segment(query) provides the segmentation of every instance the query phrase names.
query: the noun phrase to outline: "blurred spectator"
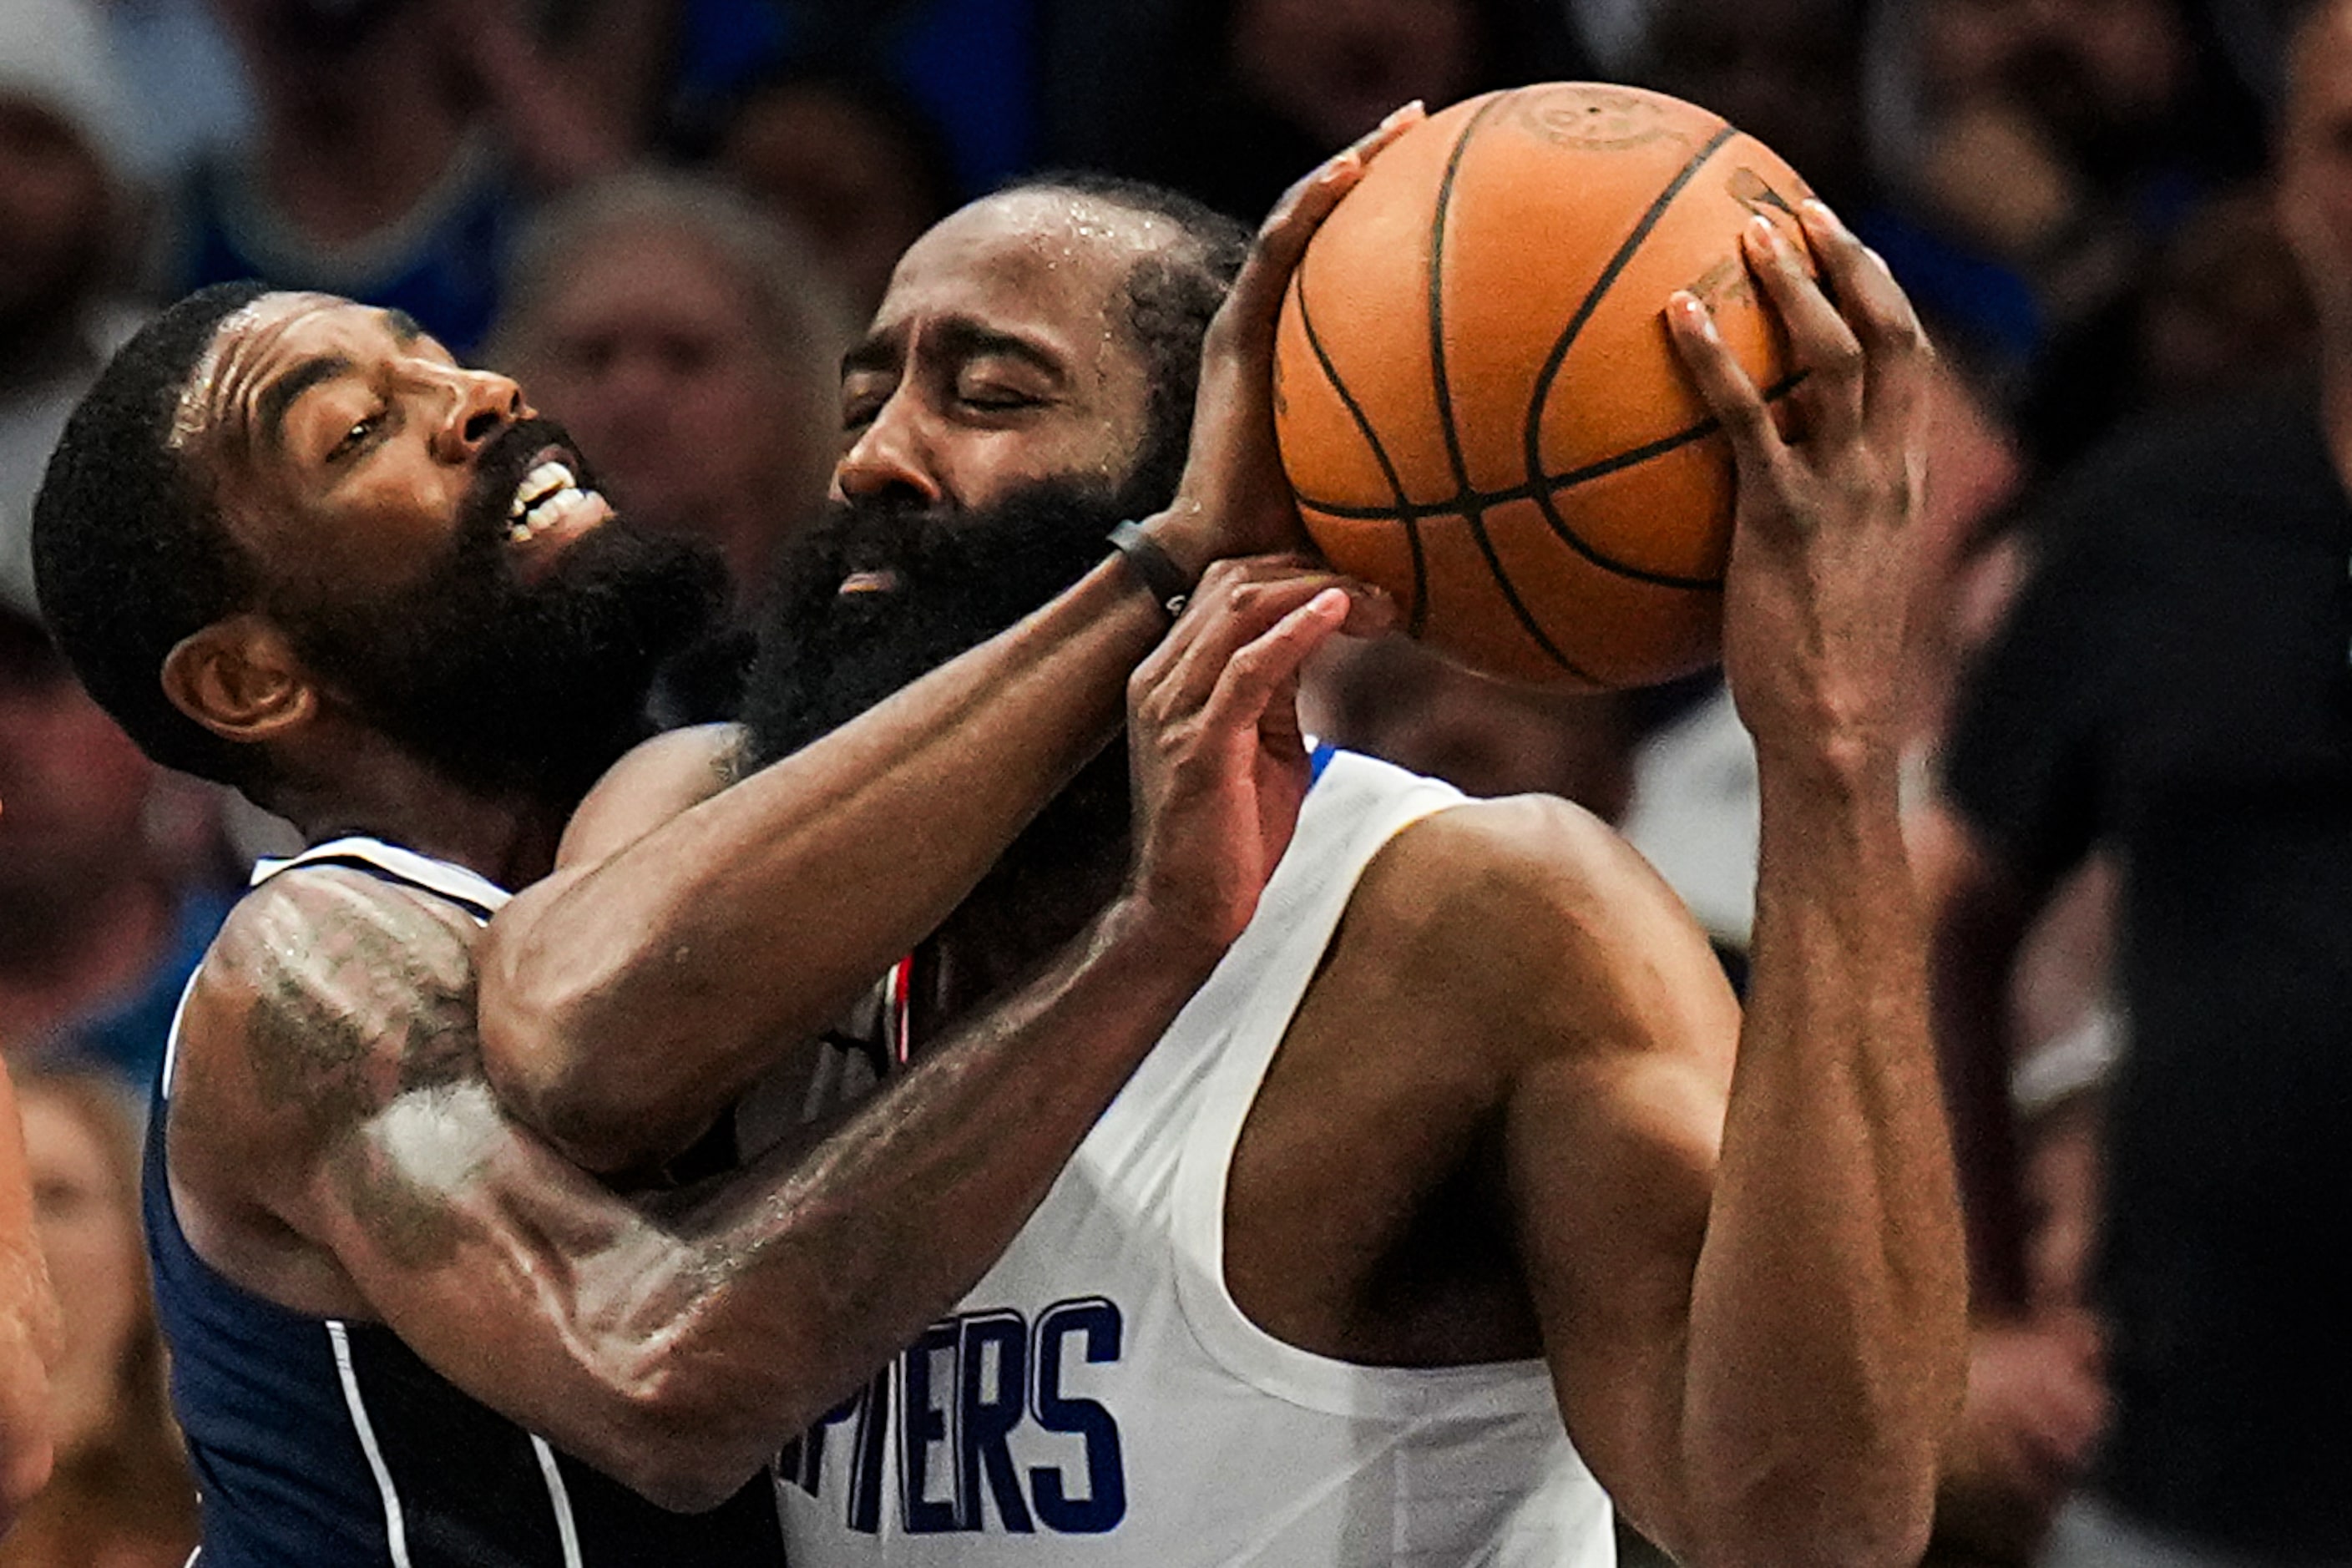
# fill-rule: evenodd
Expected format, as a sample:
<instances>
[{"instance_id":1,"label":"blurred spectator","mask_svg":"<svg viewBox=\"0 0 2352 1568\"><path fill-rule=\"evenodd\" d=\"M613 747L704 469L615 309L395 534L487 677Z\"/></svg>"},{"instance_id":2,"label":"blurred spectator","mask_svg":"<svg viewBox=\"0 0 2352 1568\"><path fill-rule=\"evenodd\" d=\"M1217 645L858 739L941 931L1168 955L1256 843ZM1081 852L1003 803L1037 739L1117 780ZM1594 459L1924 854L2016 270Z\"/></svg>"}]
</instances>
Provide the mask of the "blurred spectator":
<instances>
[{"instance_id":1,"label":"blurred spectator","mask_svg":"<svg viewBox=\"0 0 2352 1568\"><path fill-rule=\"evenodd\" d=\"M2055 1565L2352 1561L2351 1268L2337 1239L2352 1228L2352 1188L2341 1163L2344 1113L2352 1091L2352 697L2345 569L2352 527L2352 0L2324 0L2298 34L2281 149L2282 219L2320 312L2320 374L2143 424L2074 472L2037 519L2038 563L2006 625L1973 676L1946 767L1956 852L1939 914L1937 1015L1956 1085L1956 1111L1981 1296L2007 1307L2027 1297L2001 994L2021 933L2063 875L2096 847L2120 866L2116 980L2131 1037L2106 1098L2094 1301L2103 1321L2112 1415L2082 1492L2061 1512L2042 1560Z\"/></svg>"},{"instance_id":2,"label":"blurred spectator","mask_svg":"<svg viewBox=\"0 0 2352 1568\"><path fill-rule=\"evenodd\" d=\"M1486 797L1539 791L1564 796L1612 822L1622 814L1628 792L1631 721L1624 701L1615 694L1564 693L1496 682L1471 672L1399 636L1373 643L1339 646L1312 676L1318 730L1326 739L1454 784L1469 795Z\"/></svg>"},{"instance_id":3,"label":"blurred spectator","mask_svg":"<svg viewBox=\"0 0 2352 1568\"><path fill-rule=\"evenodd\" d=\"M836 380L849 327L825 271L793 235L729 191L683 175L629 174L580 190L536 217L519 246L492 357L519 374L539 410L568 426L609 495L636 524L707 538L726 555L740 606L764 587L774 548L821 503L839 442Z\"/></svg>"},{"instance_id":4,"label":"blurred spectator","mask_svg":"<svg viewBox=\"0 0 2352 1568\"><path fill-rule=\"evenodd\" d=\"M1866 198L1868 172L1859 134L1864 0L1660 0L1645 31L1641 78L1645 84L1706 107L1780 153L1848 222L1858 222Z\"/></svg>"},{"instance_id":5,"label":"blurred spectator","mask_svg":"<svg viewBox=\"0 0 2352 1568\"><path fill-rule=\"evenodd\" d=\"M0 0L0 603L30 612L34 596L27 544L32 500L47 457L71 407L105 360L137 324L116 293L126 274L130 213L121 164L127 102L93 13L84 0Z\"/></svg>"},{"instance_id":6,"label":"blurred spectator","mask_svg":"<svg viewBox=\"0 0 2352 1568\"><path fill-rule=\"evenodd\" d=\"M1948 1450L1929 1568L2028 1563L2084 1469L2108 1415L2102 1336L2092 1305L2090 1269L2099 1203L2099 1140L2107 1085L2123 1048L2126 1024L2108 990L2116 867L2096 856L2054 898L2021 944L2003 1006L2019 1057L2005 1088L2016 1121L2021 1168L2021 1298L1980 1305L1973 1329L1968 1399ZM1916 851L1928 902L1937 900L1944 850L1931 817Z\"/></svg>"},{"instance_id":7,"label":"blurred spectator","mask_svg":"<svg viewBox=\"0 0 2352 1568\"><path fill-rule=\"evenodd\" d=\"M877 306L899 255L917 237L957 205L957 187L945 141L927 113L896 86L880 78L796 70L761 81L740 97L719 132L714 156L718 170L811 240L847 290L849 309L861 322Z\"/></svg>"},{"instance_id":8,"label":"blurred spectator","mask_svg":"<svg viewBox=\"0 0 2352 1568\"><path fill-rule=\"evenodd\" d=\"M531 31L516 0L215 0L252 79L259 121L251 145L205 160L181 184L170 281L176 290L253 276L287 288L314 288L404 310L461 356L478 345L494 314L498 272L526 195L559 188L624 163L642 142L660 91L671 8L668 0L599 0L571 13L574 36L559 43Z\"/></svg>"},{"instance_id":9,"label":"blurred spectator","mask_svg":"<svg viewBox=\"0 0 2352 1568\"><path fill-rule=\"evenodd\" d=\"M53 1481L26 1510L0 1550L0 1568L180 1568L196 1541L196 1501L180 1443L165 1402L163 1353L141 1242L139 1151L121 1087L100 1073L33 1070L16 1081L40 1246L59 1300L68 1304L62 1350L50 1377L56 1460Z\"/></svg>"},{"instance_id":10,"label":"blurred spectator","mask_svg":"<svg viewBox=\"0 0 2352 1568\"><path fill-rule=\"evenodd\" d=\"M125 120L127 168L144 187L166 188L205 154L240 142L250 134L256 121L252 92L243 68L209 0L97 0L115 59L129 90Z\"/></svg>"},{"instance_id":11,"label":"blurred spectator","mask_svg":"<svg viewBox=\"0 0 2352 1568\"><path fill-rule=\"evenodd\" d=\"M1121 172L1174 186L1245 221L1257 222L1291 181L1410 99L1423 98L1433 110L1488 88L1586 74L1557 0L1186 0L1171 20L1166 43L1141 69L1125 107L1117 162Z\"/></svg>"},{"instance_id":12,"label":"blurred spectator","mask_svg":"<svg viewBox=\"0 0 2352 1568\"><path fill-rule=\"evenodd\" d=\"M2108 367L2128 347L2135 289L2154 251L2205 191L2257 171L2263 153L2259 100L2220 47L2205 8L2192 0L1919 0L1878 7L1866 77L1867 141L1883 187L1911 221L1885 223L1871 236L1932 315L1967 328L1973 350L2004 367L2016 396L2025 397L2052 352ZM2113 417L2120 379L2101 389L2078 381L2025 418L2027 431L2044 459L2063 458ZM2095 391L2107 405L2085 408Z\"/></svg>"},{"instance_id":13,"label":"blurred spectator","mask_svg":"<svg viewBox=\"0 0 2352 1568\"><path fill-rule=\"evenodd\" d=\"M187 879L150 821L160 795L172 785L83 692L37 623L0 606L0 1051L19 1063L43 1047L72 1046L94 1053L134 1086L145 1086L156 1070L178 995L227 909L218 890Z\"/></svg>"},{"instance_id":14,"label":"blurred spectator","mask_svg":"<svg viewBox=\"0 0 2352 1568\"><path fill-rule=\"evenodd\" d=\"M215 0L257 90L259 121L252 145L205 160L182 184L170 286L175 293L216 281L254 277L288 288L314 288L404 310L455 352L464 353L478 343L493 314L497 268L511 224L515 182L505 153L488 125L468 111L453 82L446 40L433 22L432 0Z\"/></svg>"},{"instance_id":15,"label":"blurred spectator","mask_svg":"<svg viewBox=\"0 0 2352 1568\"><path fill-rule=\"evenodd\" d=\"M2140 306L2136 351L2129 360L2138 406L2152 407L2210 398L2308 358L2316 342L2310 300L2280 224L2275 194L2264 185L2246 184L2218 193L2192 212L2161 251Z\"/></svg>"}]
</instances>

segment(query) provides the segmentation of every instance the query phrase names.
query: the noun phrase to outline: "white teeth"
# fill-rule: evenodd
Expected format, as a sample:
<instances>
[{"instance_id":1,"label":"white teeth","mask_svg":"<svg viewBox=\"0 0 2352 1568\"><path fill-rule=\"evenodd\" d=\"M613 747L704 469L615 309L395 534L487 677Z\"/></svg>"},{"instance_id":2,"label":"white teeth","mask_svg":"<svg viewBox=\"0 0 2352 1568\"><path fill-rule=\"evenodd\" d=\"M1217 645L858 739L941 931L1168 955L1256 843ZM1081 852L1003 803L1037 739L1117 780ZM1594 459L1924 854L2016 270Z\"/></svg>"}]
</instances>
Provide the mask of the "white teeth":
<instances>
[{"instance_id":1,"label":"white teeth","mask_svg":"<svg viewBox=\"0 0 2352 1568\"><path fill-rule=\"evenodd\" d=\"M556 492L577 485L577 479L570 468L560 461L549 460L535 467L518 486L510 503L509 519L520 519L529 510Z\"/></svg>"},{"instance_id":2,"label":"white teeth","mask_svg":"<svg viewBox=\"0 0 2352 1568\"><path fill-rule=\"evenodd\" d=\"M537 498L526 512L510 519L508 533L509 542L520 543L551 527L558 525L572 517L593 492L583 491L568 482L551 494Z\"/></svg>"}]
</instances>

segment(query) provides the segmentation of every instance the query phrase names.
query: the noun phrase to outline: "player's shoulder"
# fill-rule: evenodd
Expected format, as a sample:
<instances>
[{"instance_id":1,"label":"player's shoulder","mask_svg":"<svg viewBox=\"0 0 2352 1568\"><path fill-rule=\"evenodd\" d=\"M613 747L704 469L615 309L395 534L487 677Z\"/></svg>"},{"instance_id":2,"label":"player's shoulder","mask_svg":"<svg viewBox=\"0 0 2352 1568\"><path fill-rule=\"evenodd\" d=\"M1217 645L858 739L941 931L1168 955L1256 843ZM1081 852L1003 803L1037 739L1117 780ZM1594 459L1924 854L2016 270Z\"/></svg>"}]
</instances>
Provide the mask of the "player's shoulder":
<instances>
[{"instance_id":1,"label":"player's shoulder","mask_svg":"<svg viewBox=\"0 0 2352 1568\"><path fill-rule=\"evenodd\" d=\"M1728 993L1712 952L1686 909L1640 854L1595 815L1558 797L1534 795L1466 803L1423 817L1395 836L1365 869L1342 930L1367 952L1444 988L1448 1005L1487 1012L1497 1029L1530 1039L1572 1042L1598 1020L1658 1010L1670 991L1728 1005Z\"/></svg>"},{"instance_id":2,"label":"player's shoulder","mask_svg":"<svg viewBox=\"0 0 2352 1568\"><path fill-rule=\"evenodd\" d=\"M293 984L313 984L334 975L415 981L435 974L457 984L480 922L456 906L408 884L336 862L289 867L240 898L226 916L199 970L198 993L244 988L268 996Z\"/></svg>"},{"instance_id":3,"label":"player's shoulder","mask_svg":"<svg viewBox=\"0 0 2352 1568\"><path fill-rule=\"evenodd\" d=\"M1553 795L1532 794L1466 802L1423 816L1396 834L1368 866L1352 908L1370 916L1405 921L1423 930L1493 932L1497 917L1514 910L1581 921L1603 910L1654 900L1665 890L1645 861L1605 821L1571 802Z\"/></svg>"},{"instance_id":4,"label":"player's shoulder","mask_svg":"<svg viewBox=\"0 0 2352 1568\"><path fill-rule=\"evenodd\" d=\"M240 1107L252 1117L283 1120L329 1132L370 1111L392 1095L431 1079L442 1081L478 1061L473 1041L474 948L480 926L464 911L416 889L343 865L307 865L282 871L248 894L231 910L200 967L181 1019L173 1093L177 1128L182 1103L225 1111Z\"/></svg>"}]
</instances>

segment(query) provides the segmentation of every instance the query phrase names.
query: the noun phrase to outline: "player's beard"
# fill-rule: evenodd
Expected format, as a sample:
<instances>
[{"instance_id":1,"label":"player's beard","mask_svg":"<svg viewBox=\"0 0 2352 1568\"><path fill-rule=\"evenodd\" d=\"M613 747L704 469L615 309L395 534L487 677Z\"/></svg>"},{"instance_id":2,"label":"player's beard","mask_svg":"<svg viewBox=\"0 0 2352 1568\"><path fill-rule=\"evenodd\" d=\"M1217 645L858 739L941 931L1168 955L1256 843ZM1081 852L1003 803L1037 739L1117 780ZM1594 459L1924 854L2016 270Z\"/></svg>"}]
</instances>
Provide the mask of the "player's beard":
<instances>
[{"instance_id":1,"label":"player's beard","mask_svg":"<svg viewBox=\"0 0 2352 1568\"><path fill-rule=\"evenodd\" d=\"M765 614L761 647L746 689L747 757L761 766L793 752L1041 607L1108 556L1107 531L1119 519L1141 514L1139 499L1095 481L1055 480L1029 487L982 512L947 512L866 503L836 504L786 555ZM1125 866L1129 808L1125 747L1115 742L1076 775L1012 844L958 912L953 984L934 1001L954 1013L1003 988L1066 940L1112 892Z\"/></svg>"},{"instance_id":2,"label":"player's beard","mask_svg":"<svg viewBox=\"0 0 2352 1568\"><path fill-rule=\"evenodd\" d=\"M510 426L484 450L450 550L414 585L368 602L309 602L278 608L301 656L364 721L457 782L478 789L573 799L643 734L646 695L659 664L713 626L726 601L726 570L714 551L698 542L641 532L613 518L570 544L543 577L527 585L516 574L507 536L512 494L540 452L551 444L573 449L560 426L535 419Z\"/></svg>"},{"instance_id":3,"label":"player's beard","mask_svg":"<svg viewBox=\"0 0 2352 1568\"><path fill-rule=\"evenodd\" d=\"M1034 482L982 511L914 508L888 500L837 502L784 551L765 611L760 653L747 684L744 715L752 763L762 766L814 742L949 660L1014 625L1077 581L1108 553L1104 538L1114 522L1132 514L1125 498L1099 481L1056 479Z\"/></svg>"}]
</instances>

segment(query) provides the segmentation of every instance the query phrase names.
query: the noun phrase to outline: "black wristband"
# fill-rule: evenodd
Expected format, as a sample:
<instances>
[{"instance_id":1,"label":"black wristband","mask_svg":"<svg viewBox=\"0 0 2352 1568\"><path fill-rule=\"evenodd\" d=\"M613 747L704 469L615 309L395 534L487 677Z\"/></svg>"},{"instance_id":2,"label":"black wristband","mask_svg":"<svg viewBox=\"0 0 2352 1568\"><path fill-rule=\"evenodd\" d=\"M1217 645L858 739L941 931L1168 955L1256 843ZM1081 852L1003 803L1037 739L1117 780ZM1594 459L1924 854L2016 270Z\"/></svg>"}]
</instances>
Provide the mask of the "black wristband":
<instances>
[{"instance_id":1,"label":"black wristband","mask_svg":"<svg viewBox=\"0 0 2352 1568\"><path fill-rule=\"evenodd\" d=\"M1196 584L1192 577L1133 521L1121 521L1108 532L1108 541L1172 621L1181 615Z\"/></svg>"}]
</instances>

